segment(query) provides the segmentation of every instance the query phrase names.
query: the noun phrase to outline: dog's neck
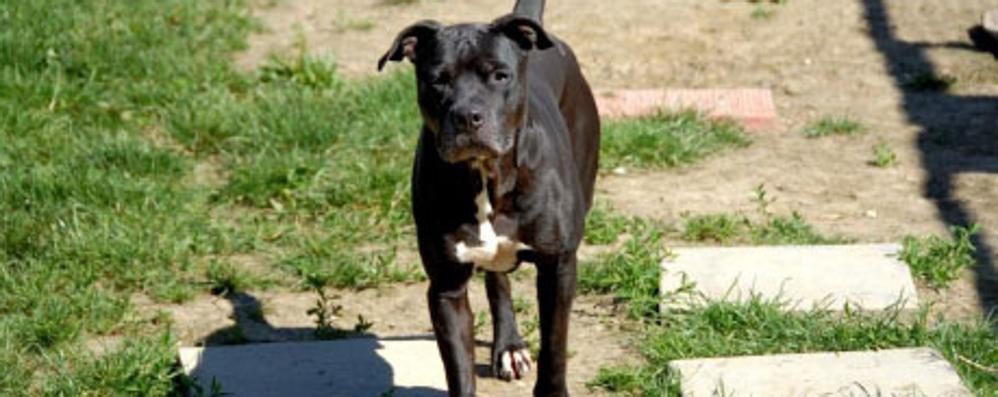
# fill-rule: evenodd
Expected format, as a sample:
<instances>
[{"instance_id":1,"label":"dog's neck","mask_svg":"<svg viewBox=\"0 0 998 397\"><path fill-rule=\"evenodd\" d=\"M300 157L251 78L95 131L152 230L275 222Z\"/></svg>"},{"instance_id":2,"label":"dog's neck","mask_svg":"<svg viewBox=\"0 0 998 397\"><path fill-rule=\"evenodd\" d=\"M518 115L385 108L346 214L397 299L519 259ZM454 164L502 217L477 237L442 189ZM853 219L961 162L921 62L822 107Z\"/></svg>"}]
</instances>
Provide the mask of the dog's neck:
<instances>
[{"instance_id":1,"label":"dog's neck","mask_svg":"<svg viewBox=\"0 0 998 397\"><path fill-rule=\"evenodd\" d=\"M497 158L489 159L480 159L472 160L470 167L474 178L479 178L490 202L494 203L502 197L516 189L517 183L516 146L514 144L514 148L507 153Z\"/></svg>"}]
</instances>

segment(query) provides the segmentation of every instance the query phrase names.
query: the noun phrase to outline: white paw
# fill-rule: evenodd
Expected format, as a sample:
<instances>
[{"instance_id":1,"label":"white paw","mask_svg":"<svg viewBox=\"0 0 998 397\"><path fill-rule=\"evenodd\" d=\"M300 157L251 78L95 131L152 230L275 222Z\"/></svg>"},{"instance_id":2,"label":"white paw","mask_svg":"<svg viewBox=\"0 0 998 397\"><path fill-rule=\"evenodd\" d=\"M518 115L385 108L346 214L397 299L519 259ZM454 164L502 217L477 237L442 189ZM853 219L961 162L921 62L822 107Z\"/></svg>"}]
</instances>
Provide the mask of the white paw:
<instances>
[{"instance_id":1,"label":"white paw","mask_svg":"<svg viewBox=\"0 0 998 397\"><path fill-rule=\"evenodd\" d=\"M499 367L496 374L499 379L507 380L522 379L524 375L530 371L533 364L528 350L524 349L509 351L501 353Z\"/></svg>"}]
</instances>

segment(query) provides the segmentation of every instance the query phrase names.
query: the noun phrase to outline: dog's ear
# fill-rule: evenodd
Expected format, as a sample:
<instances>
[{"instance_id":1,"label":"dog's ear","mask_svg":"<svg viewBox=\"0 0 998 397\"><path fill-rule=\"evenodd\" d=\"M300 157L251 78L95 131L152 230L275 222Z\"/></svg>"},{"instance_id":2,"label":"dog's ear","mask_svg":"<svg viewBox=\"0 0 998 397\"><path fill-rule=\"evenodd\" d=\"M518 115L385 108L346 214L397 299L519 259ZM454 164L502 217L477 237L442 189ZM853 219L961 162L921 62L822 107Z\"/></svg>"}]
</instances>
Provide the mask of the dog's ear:
<instances>
[{"instance_id":1,"label":"dog's ear","mask_svg":"<svg viewBox=\"0 0 998 397\"><path fill-rule=\"evenodd\" d=\"M537 49L542 50L552 47L554 44L540 24L533 19L513 14L508 14L493 21L490 26L492 30L500 32L518 44L522 49L526 50Z\"/></svg>"},{"instance_id":2,"label":"dog's ear","mask_svg":"<svg viewBox=\"0 0 998 397\"><path fill-rule=\"evenodd\" d=\"M421 42L425 42L431 39L442 26L440 23L432 20L425 20L416 23L404 29L399 33L386 53L378 60L378 71L382 70L388 61L401 61L404 57L415 63L416 55L416 46Z\"/></svg>"}]
</instances>

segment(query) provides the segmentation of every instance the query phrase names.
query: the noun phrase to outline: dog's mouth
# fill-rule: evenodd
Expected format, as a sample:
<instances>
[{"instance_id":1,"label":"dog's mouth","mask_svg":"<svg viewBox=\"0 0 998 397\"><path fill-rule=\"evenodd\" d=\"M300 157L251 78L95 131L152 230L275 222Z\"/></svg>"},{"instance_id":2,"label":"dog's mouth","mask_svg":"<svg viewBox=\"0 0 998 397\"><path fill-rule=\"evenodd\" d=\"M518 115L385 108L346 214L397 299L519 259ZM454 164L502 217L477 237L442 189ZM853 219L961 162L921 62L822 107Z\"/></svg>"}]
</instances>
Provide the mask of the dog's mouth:
<instances>
[{"instance_id":1,"label":"dog's mouth","mask_svg":"<svg viewBox=\"0 0 998 397\"><path fill-rule=\"evenodd\" d=\"M475 132L445 133L437 134L436 147L441 158L450 163L458 163L470 161L482 161L496 159L508 153L512 145L494 133L485 133L479 131Z\"/></svg>"}]
</instances>

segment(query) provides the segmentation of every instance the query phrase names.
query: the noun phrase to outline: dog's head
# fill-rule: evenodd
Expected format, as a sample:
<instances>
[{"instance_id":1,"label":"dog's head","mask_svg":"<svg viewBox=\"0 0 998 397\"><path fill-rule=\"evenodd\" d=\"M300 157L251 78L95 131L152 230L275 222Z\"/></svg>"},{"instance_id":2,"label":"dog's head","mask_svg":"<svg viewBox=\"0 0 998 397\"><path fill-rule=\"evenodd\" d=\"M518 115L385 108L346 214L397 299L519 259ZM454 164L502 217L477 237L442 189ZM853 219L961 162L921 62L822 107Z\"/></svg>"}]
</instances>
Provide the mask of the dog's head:
<instances>
[{"instance_id":1,"label":"dog's head","mask_svg":"<svg viewBox=\"0 0 998 397\"><path fill-rule=\"evenodd\" d=\"M453 163L494 158L504 155L513 148L517 131L522 127L526 116L527 98L526 74L528 53L532 50L549 48L554 44L539 24L528 18L508 14L488 24L463 24L444 26L434 21L418 22L402 30L378 63L380 71L388 61L400 61L405 57L415 65L418 88L419 105L425 125L435 136L436 149L444 160Z\"/></svg>"}]
</instances>

